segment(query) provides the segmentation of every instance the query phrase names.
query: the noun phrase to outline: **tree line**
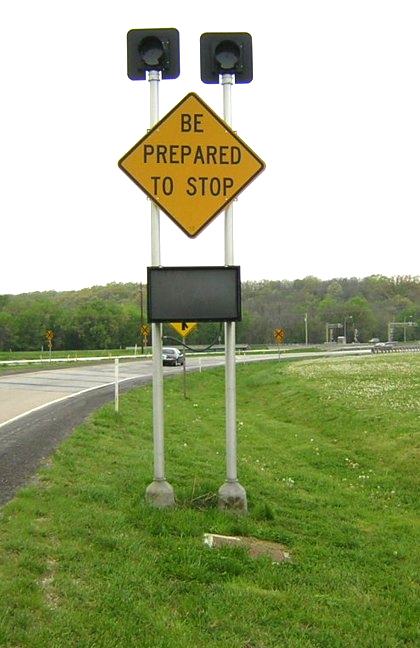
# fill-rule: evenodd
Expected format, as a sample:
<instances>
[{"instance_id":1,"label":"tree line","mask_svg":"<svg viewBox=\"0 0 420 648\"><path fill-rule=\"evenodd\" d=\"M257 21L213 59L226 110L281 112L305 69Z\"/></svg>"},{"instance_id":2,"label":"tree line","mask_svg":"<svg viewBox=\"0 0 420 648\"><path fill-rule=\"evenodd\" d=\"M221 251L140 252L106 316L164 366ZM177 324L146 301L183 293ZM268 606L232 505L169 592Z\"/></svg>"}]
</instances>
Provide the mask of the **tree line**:
<instances>
[{"instance_id":1,"label":"tree line","mask_svg":"<svg viewBox=\"0 0 420 648\"><path fill-rule=\"evenodd\" d=\"M237 342L243 344L274 344L274 329L284 328L287 343L305 342L306 333L310 344L325 342L328 326L333 339L343 334L343 329L333 325L346 323L347 341L366 342L375 337L386 341L390 322L407 323L395 329L394 339L417 339L420 333L420 278L408 276L390 277L374 275L366 278L341 278L322 280L312 276L292 281L273 281L243 282L242 287L242 321L237 324ZM147 323L146 302L146 287L135 283L112 283L105 286L96 286L78 291L29 293L17 295L0 295L0 350L36 350L47 347L46 331L54 331L53 349L63 350L124 348L142 344L141 323ZM188 343L208 345L213 341L223 342L223 331L218 323L203 323L187 339ZM177 335L171 326L164 324L164 334L172 345Z\"/></svg>"}]
</instances>

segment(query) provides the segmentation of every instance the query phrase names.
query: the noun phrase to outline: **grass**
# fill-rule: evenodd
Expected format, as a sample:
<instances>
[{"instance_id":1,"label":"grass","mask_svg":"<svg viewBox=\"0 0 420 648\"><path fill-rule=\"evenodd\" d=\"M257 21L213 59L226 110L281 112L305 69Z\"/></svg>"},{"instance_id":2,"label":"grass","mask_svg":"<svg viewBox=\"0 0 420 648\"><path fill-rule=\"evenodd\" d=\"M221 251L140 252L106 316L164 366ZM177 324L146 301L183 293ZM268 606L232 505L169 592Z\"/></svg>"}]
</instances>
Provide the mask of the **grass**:
<instances>
[{"instance_id":1,"label":"grass","mask_svg":"<svg viewBox=\"0 0 420 648\"><path fill-rule=\"evenodd\" d=\"M220 369L188 376L188 400L182 397L182 378L165 382L166 460L167 474L178 499L174 510L155 510L144 505L144 490L152 478L151 388L137 389L121 397L118 416L109 405L96 413L65 442L39 473L36 483L24 490L0 512L0 645L10 647L94 647L195 648L208 647L245 648L368 647L389 648L418 645L418 464L414 448L419 429L419 356L395 356L238 365L238 460L240 480L248 492L249 515L241 517L218 511L215 504L217 490L224 480L224 375ZM202 545L203 532L246 535L286 544L294 559L278 566L266 558L252 559L241 548L208 549Z\"/></svg>"}]
</instances>

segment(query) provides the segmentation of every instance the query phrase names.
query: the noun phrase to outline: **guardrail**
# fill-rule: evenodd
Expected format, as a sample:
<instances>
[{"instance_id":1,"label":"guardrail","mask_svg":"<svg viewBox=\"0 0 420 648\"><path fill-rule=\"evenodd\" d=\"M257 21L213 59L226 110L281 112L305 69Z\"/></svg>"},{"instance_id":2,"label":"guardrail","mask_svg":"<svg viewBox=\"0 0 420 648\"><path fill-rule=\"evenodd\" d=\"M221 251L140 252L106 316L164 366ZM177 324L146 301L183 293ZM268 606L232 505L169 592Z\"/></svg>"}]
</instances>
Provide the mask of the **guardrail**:
<instances>
[{"instance_id":1,"label":"guardrail","mask_svg":"<svg viewBox=\"0 0 420 648\"><path fill-rule=\"evenodd\" d=\"M381 353L392 353L415 352L420 352L420 345L414 345L412 346L398 346L388 347L384 346L378 347L372 347L371 351L376 354Z\"/></svg>"},{"instance_id":2,"label":"guardrail","mask_svg":"<svg viewBox=\"0 0 420 648\"><path fill-rule=\"evenodd\" d=\"M140 360L143 358L150 358L152 354L144 354L135 356L133 355L108 356L74 357L52 358L13 360L0 360L0 366L5 365L15 365L38 364L63 363L97 361L106 361L110 362L116 359L123 359Z\"/></svg>"},{"instance_id":3,"label":"guardrail","mask_svg":"<svg viewBox=\"0 0 420 648\"><path fill-rule=\"evenodd\" d=\"M117 358L120 360L135 360L150 359L153 355L149 353L134 355L70 357L52 358L0 360L0 366L39 364L67 363L78 362L112 362ZM268 355L274 355L280 352L287 355L287 351L293 351L292 345L279 345L257 349L252 349L245 345L238 344L235 351L240 354L253 355L264 353ZM369 344L350 345L311 345L311 348L319 347L320 353L327 352L358 351L365 350L369 352ZM398 345L394 347L370 347L372 353L420 352L420 343L412 345ZM216 353L223 353L224 349L223 345L218 345ZM309 352L301 345L293 345L302 349L302 355ZM196 356L205 355L196 348ZM206 351L206 355L210 352Z\"/></svg>"}]
</instances>

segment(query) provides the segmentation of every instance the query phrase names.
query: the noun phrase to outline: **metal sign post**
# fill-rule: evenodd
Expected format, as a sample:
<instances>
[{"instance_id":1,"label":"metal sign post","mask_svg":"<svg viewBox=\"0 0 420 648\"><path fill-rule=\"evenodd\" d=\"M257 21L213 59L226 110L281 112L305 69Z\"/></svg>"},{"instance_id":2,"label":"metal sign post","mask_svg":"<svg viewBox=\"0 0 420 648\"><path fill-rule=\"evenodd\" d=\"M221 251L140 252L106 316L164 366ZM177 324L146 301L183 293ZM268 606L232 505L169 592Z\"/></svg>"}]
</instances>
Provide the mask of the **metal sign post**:
<instances>
[{"instance_id":1,"label":"metal sign post","mask_svg":"<svg viewBox=\"0 0 420 648\"><path fill-rule=\"evenodd\" d=\"M150 504L157 507L165 507L174 506L175 502L173 487L165 480L164 443L164 423L163 390L162 341L162 330L160 324L152 323L153 390L153 430L154 452L154 481L146 488L146 501ZM160 215L158 206L152 200L151 205L151 261L153 267L161 265L160 254ZM148 78L150 90L150 128L156 124L159 118L159 91L160 71L150 70L148 74Z\"/></svg>"},{"instance_id":2,"label":"metal sign post","mask_svg":"<svg viewBox=\"0 0 420 648\"><path fill-rule=\"evenodd\" d=\"M278 328L274 330L274 337L278 347L278 359L280 360L281 356L280 349L280 345L284 342L285 336L285 330L281 328Z\"/></svg>"},{"instance_id":3,"label":"metal sign post","mask_svg":"<svg viewBox=\"0 0 420 648\"><path fill-rule=\"evenodd\" d=\"M52 330L48 330L46 334L47 342L48 340L49 358L50 363L52 360L52 344L54 336L54 332Z\"/></svg>"},{"instance_id":4,"label":"metal sign post","mask_svg":"<svg viewBox=\"0 0 420 648\"><path fill-rule=\"evenodd\" d=\"M235 352L236 340L235 322L225 322L225 396L226 418L226 481L218 490L218 502L219 508L228 509L234 509L243 512L247 512L247 500L245 488L239 483L237 476L237 445L236 422L236 365ZM233 232L233 206L231 202L225 210L225 265L230 266L234 264ZM230 126L232 121L231 98L231 89L235 79L233 74L222 74L224 116L225 121Z\"/></svg>"},{"instance_id":5,"label":"metal sign post","mask_svg":"<svg viewBox=\"0 0 420 648\"><path fill-rule=\"evenodd\" d=\"M186 380L186 356L185 345L183 348L183 391L184 399L188 398L187 397Z\"/></svg>"},{"instance_id":6,"label":"metal sign post","mask_svg":"<svg viewBox=\"0 0 420 648\"><path fill-rule=\"evenodd\" d=\"M114 408L116 413L120 412L119 411L119 359L115 357L114 366L115 381L114 398Z\"/></svg>"},{"instance_id":7,"label":"metal sign post","mask_svg":"<svg viewBox=\"0 0 420 648\"><path fill-rule=\"evenodd\" d=\"M144 336L145 338L143 327L144 327L144 323L143 302L143 285L144 284L140 283L140 318L141 322L140 327L140 332L142 341L141 344L141 350L142 356L144 353Z\"/></svg>"},{"instance_id":8,"label":"metal sign post","mask_svg":"<svg viewBox=\"0 0 420 648\"><path fill-rule=\"evenodd\" d=\"M186 320L225 322L226 400L226 480L219 490L219 506L245 512L247 508L246 492L237 479L235 321L240 320L240 281L239 268L234 266L233 241L233 199L265 169L265 163L231 130L231 88L234 83L249 83L252 79L252 40L250 34L244 32L203 34L200 41L201 61L201 78L204 83L219 83L222 76L224 121L194 93L190 93L159 122L159 79L174 79L179 75L179 35L176 29L132 29L127 35L128 77L133 80L148 80L150 89L150 130L118 163L121 169L151 200L151 266L148 270L148 278L154 277L161 289L165 289L157 275L173 269L162 268L160 254L160 210L167 214L189 237L196 237L212 219L225 209L225 264L222 268L225 277L230 274L229 299L217 292L210 299L191 310L185 303L182 313L177 302L175 312L164 303L153 304L157 312L152 316L150 281L148 288L148 318L152 322L154 481L146 488L146 500L156 507L169 507L175 504L173 488L165 479L162 344L162 321L181 321L183 337L196 325ZM197 268L206 271L208 284L215 269L219 272L220 268ZM179 268L188 271L188 280L192 280L193 268Z\"/></svg>"},{"instance_id":9,"label":"metal sign post","mask_svg":"<svg viewBox=\"0 0 420 648\"><path fill-rule=\"evenodd\" d=\"M184 339L197 328L198 324L195 322L172 322L171 325L174 330ZM186 349L184 343L182 348L183 358L183 394L185 399L187 399L186 371Z\"/></svg>"}]
</instances>

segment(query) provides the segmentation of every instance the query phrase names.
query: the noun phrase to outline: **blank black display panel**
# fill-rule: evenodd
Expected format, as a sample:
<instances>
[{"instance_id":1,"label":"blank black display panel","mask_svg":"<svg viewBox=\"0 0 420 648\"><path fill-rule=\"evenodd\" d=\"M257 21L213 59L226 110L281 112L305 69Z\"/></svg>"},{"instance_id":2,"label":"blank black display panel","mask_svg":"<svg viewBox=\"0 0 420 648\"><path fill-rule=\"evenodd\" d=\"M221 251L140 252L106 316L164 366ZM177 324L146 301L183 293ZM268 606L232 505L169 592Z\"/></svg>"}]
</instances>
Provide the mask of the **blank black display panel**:
<instances>
[{"instance_id":1,"label":"blank black display panel","mask_svg":"<svg viewBox=\"0 0 420 648\"><path fill-rule=\"evenodd\" d=\"M148 287L148 322L176 322L237 321L241 320L241 301L240 266L211 266L209 267L151 267L147 268Z\"/></svg>"}]
</instances>

